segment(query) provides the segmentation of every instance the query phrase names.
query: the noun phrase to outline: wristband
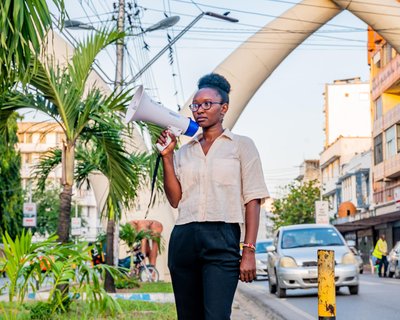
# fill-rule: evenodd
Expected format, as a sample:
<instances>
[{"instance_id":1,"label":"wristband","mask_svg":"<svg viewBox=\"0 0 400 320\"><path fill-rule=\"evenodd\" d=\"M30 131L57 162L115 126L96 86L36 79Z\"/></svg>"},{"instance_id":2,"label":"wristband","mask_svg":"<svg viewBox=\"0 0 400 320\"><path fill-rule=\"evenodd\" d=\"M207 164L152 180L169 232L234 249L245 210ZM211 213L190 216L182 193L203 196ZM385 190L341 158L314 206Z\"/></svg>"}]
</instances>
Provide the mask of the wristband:
<instances>
[{"instance_id":1,"label":"wristband","mask_svg":"<svg viewBox=\"0 0 400 320\"><path fill-rule=\"evenodd\" d=\"M242 246L244 248L246 247L250 249L255 252L256 249L255 244L251 243L243 243Z\"/></svg>"}]
</instances>

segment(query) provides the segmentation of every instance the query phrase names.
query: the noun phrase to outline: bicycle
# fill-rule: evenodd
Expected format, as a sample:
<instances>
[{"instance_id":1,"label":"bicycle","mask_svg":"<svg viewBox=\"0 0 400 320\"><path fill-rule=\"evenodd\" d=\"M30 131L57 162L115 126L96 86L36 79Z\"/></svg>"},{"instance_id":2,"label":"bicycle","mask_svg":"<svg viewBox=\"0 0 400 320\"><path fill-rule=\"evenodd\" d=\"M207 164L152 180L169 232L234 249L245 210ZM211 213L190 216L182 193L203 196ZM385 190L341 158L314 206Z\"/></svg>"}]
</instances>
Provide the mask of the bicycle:
<instances>
[{"instance_id":1,"label":"bicycle","mask_svg":"<svg viewBox=\"0 0 400 320\"><path fill-rule=\"evenodd\" d=\"M133 264L131 269L131 254L123 259L118 259L118 266L128 269L127 273L128 277L136 277L142 282L159 282L159 273L155 266L145 263L145 256L140 250L140 244L135 246L133 250ZM132 253L132 251L128 251L127 253Z\"/></svg>"}]
</instances>

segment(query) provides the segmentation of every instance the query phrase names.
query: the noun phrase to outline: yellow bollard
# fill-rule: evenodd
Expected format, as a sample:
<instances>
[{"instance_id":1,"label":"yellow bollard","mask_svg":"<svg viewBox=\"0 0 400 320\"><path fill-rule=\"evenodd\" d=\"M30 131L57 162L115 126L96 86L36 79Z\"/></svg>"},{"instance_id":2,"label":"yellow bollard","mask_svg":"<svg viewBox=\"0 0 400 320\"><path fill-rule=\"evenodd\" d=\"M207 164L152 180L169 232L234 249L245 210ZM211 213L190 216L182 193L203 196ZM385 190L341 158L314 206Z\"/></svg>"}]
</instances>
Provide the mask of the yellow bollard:
<instances>
[{"instance_id":1,"label":"yellow bollard","mask_svg":"<svg viewBox=\"0 0 400 320\"><path fill-rule=\"evenodd\" d=\"M333 250L318 250L318 312L319 320L332 320L336 319L336 305L335 276L334 269L335 263Z\"/></svg>"}]
</instances>

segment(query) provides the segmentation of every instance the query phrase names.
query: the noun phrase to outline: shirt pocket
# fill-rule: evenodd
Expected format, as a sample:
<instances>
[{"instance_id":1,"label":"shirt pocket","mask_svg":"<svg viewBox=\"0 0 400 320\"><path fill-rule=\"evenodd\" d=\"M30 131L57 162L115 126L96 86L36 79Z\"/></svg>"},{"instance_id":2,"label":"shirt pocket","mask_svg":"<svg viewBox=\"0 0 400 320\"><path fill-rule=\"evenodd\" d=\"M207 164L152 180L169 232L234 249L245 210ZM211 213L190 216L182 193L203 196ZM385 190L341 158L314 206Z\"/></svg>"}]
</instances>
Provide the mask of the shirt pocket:
<instances>
[{"instance_id":1,"label":"shirt pocket","mask_svg":"<svg viewBox=\"0 0 400 320\"><path fill-rule=\"evenodd\" d=\"M191 162L187 162L177 166L177 175L179 180L181 184L182 192L184 192L188 190L193 184L198 183L199 177L199 169L196 163Z\"/></svg>"},{"instance_id":2,"label":"shirt pocket","mask_svg":"<svg viewBox=\"0 0 400 320\"><path fill-rule=\"evenodd\" d=\"M214 181L220 185L239 185L241 180L240 163L239 159L225 159L219 158L213 160L211 167L211 180Z\"/></svg>"}]
</instances>

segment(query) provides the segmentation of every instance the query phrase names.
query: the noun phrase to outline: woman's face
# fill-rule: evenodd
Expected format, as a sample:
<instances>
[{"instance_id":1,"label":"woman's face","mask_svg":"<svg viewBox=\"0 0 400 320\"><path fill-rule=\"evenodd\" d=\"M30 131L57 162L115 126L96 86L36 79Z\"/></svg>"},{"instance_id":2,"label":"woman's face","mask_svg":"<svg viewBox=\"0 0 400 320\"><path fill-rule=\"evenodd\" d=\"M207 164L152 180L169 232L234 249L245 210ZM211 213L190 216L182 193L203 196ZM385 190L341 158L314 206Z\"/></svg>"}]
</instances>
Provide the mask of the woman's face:
<instances>
[{"instance_id":1,"label":"woman's face","mask_svg":"<svg viewBox=\"0 0 400 320\"><path fill-rule=\"evenodd\" d=\"M193 117L200 127L205 128L211 127L217 125L221 125L224 116L228 108L228 103L222 103L222 98L216 90L212 88L203 88L198 90L193 99L193 104L197 104L201 105L205 102L213 102L210 109L206 110L201 106L195 111L193 111Z\"/></svg>"}]
</instances>

